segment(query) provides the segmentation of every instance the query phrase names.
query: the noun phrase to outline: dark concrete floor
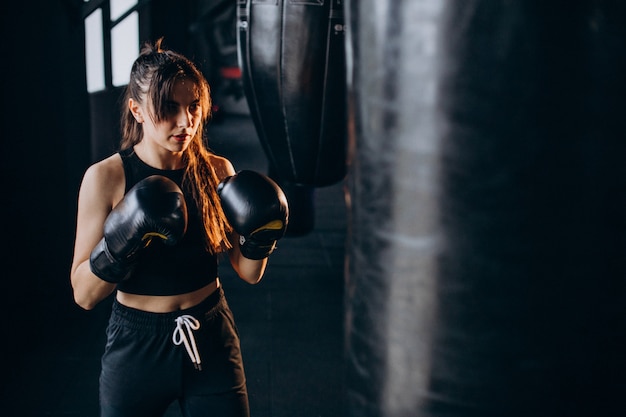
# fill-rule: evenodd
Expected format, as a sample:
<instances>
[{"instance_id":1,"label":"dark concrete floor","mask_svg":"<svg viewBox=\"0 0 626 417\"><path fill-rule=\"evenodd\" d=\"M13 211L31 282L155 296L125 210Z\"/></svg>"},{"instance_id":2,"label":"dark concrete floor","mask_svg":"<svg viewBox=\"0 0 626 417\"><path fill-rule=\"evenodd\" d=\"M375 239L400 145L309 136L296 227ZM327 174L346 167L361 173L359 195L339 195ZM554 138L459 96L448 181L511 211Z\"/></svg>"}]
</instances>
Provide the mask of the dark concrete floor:
<instances>
[{"instance_id":1,"label":"dark concrete floor","mask_svg":"<svg viewBox=\"0 0 626 417\"><path fill-rule=\"evenodd\" d=\"M283 238L271 258L263 281L252 287L237 278L229 265L220 265L220 276L240 331L250 399L252 417L333 417L341 415L343 350L343 302L346 213L342 182L331 186L315 189L314 229L304 236ZM49 416L58 417L65 416L96 417L98 413L98 388L99 362L105 340L104 333L110 306L110 298L91 311L84 311L72 304L69 290L64 305L54 298L44 308L40 324L31 331L42 332L33 346L21 346L14 365L7 368L0 397L4 406L0 411L4 417ZM229 157L237 170L252 169L267 173L267 163L250 118L245 115L228 116L211 126L209 132L211 147L218 153ZM172 417L181 415L173 405L165 416ZM21 343L5 334L5 343Z\"/></svg>"}]
</instances>

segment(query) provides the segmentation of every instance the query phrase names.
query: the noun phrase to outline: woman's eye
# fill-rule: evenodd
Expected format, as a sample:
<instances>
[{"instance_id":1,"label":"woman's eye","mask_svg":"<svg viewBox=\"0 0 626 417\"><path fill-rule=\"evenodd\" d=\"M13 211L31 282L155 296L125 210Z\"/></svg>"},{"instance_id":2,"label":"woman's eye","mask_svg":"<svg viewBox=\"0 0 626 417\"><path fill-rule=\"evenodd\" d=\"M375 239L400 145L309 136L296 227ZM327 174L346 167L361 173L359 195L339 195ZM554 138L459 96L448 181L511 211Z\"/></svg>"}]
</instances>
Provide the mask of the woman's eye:
<instances>
[{"instance_id":1,"label":"woman's eye","mask_svg":"<svg viewBox=\"0 0 626 417\"><path fill-rule=\"evenodd\" d=\"M165 111L169 114L172 114L176 113L177 109L177 105L172 103L168 103L165 107Z\"/></svg>"}]
</instances>

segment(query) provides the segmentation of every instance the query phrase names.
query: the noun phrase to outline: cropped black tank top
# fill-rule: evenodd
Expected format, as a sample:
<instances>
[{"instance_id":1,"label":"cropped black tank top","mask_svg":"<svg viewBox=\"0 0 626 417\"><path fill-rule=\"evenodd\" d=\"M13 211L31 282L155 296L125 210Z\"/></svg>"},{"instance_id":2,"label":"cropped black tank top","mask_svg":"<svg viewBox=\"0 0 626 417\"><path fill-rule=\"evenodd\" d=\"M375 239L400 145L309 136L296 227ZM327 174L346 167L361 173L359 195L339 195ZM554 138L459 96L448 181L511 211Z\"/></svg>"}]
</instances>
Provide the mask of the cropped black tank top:
<instances>
[{"instance_id":1,"label":"cropped black tank top","mask_svg":"<svg viewBox=\"0 0 626 417\"><path fill-rule=\"evenodd\" d=\"M157 239L153 239L148 247L140 251L138 261L132 275L126 280L118 284L118 289L127 293L146 295L174 295L187 293L199 289L213 281L217 278L217 257L206 250L196 203L192 196L191 191L182 186L184 169L172 170L162 170L151 167L142 161L131 148L120 152L125 172L126 186L125 192L129 191L137 182L151 175L161 175L170 179L180 186L184 194L188 212L188 226L185 235L176 245L170 246L165 245Z\"/></svg>"}]
</instances>

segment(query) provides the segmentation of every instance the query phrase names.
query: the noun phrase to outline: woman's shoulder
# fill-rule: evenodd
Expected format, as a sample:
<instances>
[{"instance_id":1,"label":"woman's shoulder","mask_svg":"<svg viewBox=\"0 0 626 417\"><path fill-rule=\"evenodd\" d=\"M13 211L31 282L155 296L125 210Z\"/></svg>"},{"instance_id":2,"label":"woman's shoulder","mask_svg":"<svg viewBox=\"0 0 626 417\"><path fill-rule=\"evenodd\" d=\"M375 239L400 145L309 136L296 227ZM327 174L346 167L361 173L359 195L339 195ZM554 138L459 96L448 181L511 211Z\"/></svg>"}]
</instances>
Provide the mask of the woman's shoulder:
<instances>
[{"instance_id":1,"label":"woman's shoulder","mask_svg":"<svg viewBox=\"0 0 626 417\"><path fill-rule=\"evenodd\" d=\"M219 179L221 180L228 176L235 175L235 170L230 160L222 156L214 154L210 154L210 160L212 165Z\"/></svg>"},{"instance_id":2,"label":"woman's shoulder","mask_svg":"<svg viewBox=\"0 0 626 417\"><path fill-rule=\"evenodd\" d=\"M117 201L124 195L125 180L124 169L120 155L116 153L108 157L93 164L87 168L83 177L81 188L81 192L87 192L96 193L106 200Z\"/></svg>"},{"instance_id":3,"label":"woman's shoulder","mask_svg":"<svg viewBox=\"0 0 626 417\"><path fill-rule=\"evenodd\" d=\"M118 152L112 155L95 163L88 167L85 173L85 177L95 180L105 181L109 183L118 182L116 181L124 180L124 169L121 157Z\"/></svg>"}]
</instances>

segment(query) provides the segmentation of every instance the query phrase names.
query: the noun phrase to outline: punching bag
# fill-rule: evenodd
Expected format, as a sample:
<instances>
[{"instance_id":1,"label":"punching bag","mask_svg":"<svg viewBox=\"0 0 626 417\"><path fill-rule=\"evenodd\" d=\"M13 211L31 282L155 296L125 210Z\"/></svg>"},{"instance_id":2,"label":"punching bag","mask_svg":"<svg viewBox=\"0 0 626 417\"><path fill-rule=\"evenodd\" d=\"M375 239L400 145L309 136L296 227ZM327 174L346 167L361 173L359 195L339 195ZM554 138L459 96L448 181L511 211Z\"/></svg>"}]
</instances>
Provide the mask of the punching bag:
<instances>
[{"instance_id":1,"label":"punching bag","mask_svg":"<svg viewBox=\"0 0 626 417\"><path fill-rule=\"evenodd\" d=\"M346 172L346 124L345 43L342 5L340 0L238 0L238 56L246 99L260 140L279 183L316 187L334 184L343 179Z\"/></svg>"},{"instance_id":2,"label":"punching bag","mask_svg":"<svg viewBox=\"0 0 626 417\"><path fill-rule=\"evenodd\" d=\"M454 0L350 0L346 2L350 152L353 157L348 175L349 229L346 287L346 417L577 417L626 415L626 175L623 104L626 93L626 12L621 2Z\"/></svg>"}]
</instances>

